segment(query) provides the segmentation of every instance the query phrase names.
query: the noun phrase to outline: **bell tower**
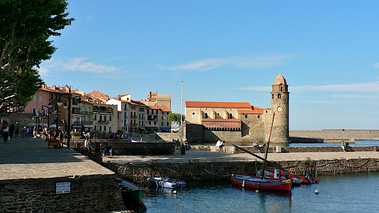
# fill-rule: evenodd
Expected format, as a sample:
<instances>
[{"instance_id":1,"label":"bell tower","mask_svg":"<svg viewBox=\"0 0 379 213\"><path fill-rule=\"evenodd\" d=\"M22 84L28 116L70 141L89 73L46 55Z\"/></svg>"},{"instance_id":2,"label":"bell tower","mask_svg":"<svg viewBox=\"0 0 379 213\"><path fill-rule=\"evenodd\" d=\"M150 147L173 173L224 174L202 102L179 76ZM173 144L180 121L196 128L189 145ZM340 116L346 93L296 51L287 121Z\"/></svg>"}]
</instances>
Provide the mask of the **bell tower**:
<instances>
[{"instance_id":1,"label":"bell tower","mask_svg":"<svg viewBox=\"0 0 379 213\"><path fill-rule=\"evenodd\" d=\"M272 86L271 97L271 119L272 121L272 114L275 113L275 116L271 136L271 143L287 143L290 141L289 138L289 95L288 86L285 78L280 74L279 74L274 81ZM271 127L271 121L270 124Z\"/></svg>"}]
</instances>

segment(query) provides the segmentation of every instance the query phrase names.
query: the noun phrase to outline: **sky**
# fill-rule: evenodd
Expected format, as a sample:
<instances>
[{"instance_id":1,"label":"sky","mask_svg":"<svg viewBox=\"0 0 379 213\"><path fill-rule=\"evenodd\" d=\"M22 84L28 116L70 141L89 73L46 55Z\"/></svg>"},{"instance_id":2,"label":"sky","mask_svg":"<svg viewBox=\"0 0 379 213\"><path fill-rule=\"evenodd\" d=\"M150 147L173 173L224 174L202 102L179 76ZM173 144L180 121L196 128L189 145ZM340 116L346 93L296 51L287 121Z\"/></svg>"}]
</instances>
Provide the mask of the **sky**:
<instances>
[{"instance_id":1,"label":"sky","mask_svg":"<svg viewBox=\"0 0 379 213\"><path fill-rule=\"evenodd\" d=\"M161 94L172 94L172 111L176 113L184 112L184 101L209 101L248 102L252 105L264 108L271 107L271 87L276 77L281 73L285 78L289 86L290 96L290 130L353 129L379 129L379 1L371 0L299 1L219 0L164 0L158 1L148 0L82 0L78 1L68 0L67 13L75 20L61 32L62 36L50 38L57 49L50 60L43 62L40 67L40 75L47 85L69 85L74 89L89 92L97 90L112 97L122 94L131 94L134 101L146 98L149 91L156 91Z\"/></svg>"}]
</instances>

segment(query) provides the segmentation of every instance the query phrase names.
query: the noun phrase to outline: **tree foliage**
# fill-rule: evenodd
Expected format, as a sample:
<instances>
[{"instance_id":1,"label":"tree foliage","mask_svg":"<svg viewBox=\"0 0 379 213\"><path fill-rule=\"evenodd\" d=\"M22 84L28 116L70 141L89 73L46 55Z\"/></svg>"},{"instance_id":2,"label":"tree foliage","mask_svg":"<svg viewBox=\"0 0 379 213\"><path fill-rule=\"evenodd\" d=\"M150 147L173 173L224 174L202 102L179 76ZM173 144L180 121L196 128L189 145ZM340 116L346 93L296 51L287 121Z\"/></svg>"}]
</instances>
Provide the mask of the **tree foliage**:
<instances>
[{"instance_id":1,"label":"tree foliage","mask_svg":"<svg viewBox=\"0 0 379 213\"><path fill-rule=\"evenodd\" d=\"M181 114L179 113L172 113L172 112L168 114L168 120L171 122L175 121L180 122L181 116ZM185 119L184 114L182 117L182 121L186 120Z\"/></svg>"},{"instance_id":2,"label":"tree foliage","mask_svg":"<svg viewBox=\"0 0 379 213\"><path fill-rule=\"evenodd\" d=\"M44 83L39 74L38 69L42 61L50 59L56 48L52 45L52 41L48 39L52 36L58 36L62 35L58 31L64 29L64 27L71 24L74 18L67 18L68 14L65 11L68 4L65 0L2 0L0 2L0 51L0 113L10 112L15 109L24 107L30 101L32 97L38 89Z\"/></svg>"}]
</instances>

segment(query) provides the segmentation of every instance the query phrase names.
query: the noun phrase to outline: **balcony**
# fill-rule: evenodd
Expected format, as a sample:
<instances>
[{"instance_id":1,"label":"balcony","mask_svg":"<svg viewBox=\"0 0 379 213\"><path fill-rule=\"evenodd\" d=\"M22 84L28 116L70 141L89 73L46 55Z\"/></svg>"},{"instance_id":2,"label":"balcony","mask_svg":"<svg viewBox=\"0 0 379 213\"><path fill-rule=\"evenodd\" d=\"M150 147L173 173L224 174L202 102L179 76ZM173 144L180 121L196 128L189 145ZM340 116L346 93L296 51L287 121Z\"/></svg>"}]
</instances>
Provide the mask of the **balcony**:
<instances>
[{"instance_id":1,"label":"balcony","mask_svg":"<svg viewBox=\"0 0 379 213\"><path fill-rule=\"evenodd\" d=\"M105 120L107 121L101 120L96 122L98 123L96 124L106 125L110 123L110 121Z\"/></svg>"},{"instance_id":2,"label":"balcony","mask_svg":"<svg viewBox=\"0 0 379 213\"><path fill-rule=\"evenodd\" d=\"M74 121L72 124L75 126L84 125L93 125L93 121Z\"/></svg>"}]
</instances>

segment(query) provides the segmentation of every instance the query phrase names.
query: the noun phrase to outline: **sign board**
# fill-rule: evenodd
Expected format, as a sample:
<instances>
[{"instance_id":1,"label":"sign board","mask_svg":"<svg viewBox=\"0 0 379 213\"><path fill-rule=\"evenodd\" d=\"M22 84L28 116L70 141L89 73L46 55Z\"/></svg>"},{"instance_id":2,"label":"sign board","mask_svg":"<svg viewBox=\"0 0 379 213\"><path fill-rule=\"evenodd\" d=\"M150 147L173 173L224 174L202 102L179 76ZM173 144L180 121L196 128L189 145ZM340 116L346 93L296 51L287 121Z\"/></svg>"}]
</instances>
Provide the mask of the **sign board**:
<instances>
[{"instance_id":1,"label":"sign board","mask_svg":"<svg viewBox=\"0 0 379 213\"><path fill-rule=\"evenodd\" d=\"M56 185L56 194L61 194L70 193L71 191L71 183L69 182L57 182Z\"/></svg>"}]
</instances>

